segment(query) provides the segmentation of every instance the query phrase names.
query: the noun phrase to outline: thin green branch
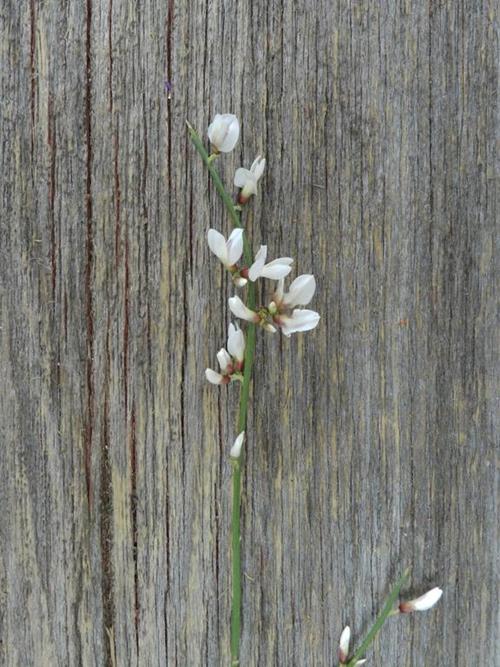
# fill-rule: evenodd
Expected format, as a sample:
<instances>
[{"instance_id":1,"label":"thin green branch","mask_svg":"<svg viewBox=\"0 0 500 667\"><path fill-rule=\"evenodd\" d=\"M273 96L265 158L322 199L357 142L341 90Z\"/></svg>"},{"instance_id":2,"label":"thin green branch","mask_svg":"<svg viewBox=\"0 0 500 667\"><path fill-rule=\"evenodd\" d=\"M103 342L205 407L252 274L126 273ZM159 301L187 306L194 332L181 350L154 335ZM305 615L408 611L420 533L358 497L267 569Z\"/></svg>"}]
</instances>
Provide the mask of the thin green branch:
<instances>
[{"instance_id":1,"label":"thin green branch","mask_svg":"<svg viewBox=\"0 0 500 667\"><path fill-rule=\"evenodd\" d=\"M231 612L231 663L234 667L239 664L239 651L241 632L241 531L240 527L241 517L241 477L243 457L233 461L232 486L231 550L232 558L232 589ZM240 394L237 427L237 434L246 431L249 399L255 349L256 325L249 322L246 332L246 340L243 379ZM243 227L238 211L231 197L227 192L224 187L218 173L213 164L216 156L208 154L198 134L188 122L187 124L192 142L208 170L216 188L230 216L233 226L239 228ZM253 255L245 232L243 236L244 246L244 260L248 268L253 262ZM255 310L255 283L249 282L247 286L247 307Z\"/></svg>"},{"instance_id":2,"label":"thin green branch","mask_svg":"<svg viewBox=\"0 0 500 667\"><path fill-rule=\"evenodd\" d=\"M347 664L347 667L354 667L356 661L364 655L367 649L373 641L389 616L391 616L393 611L394 605L399 596L400 590L409 578L409 569L407 569L399 579L389 595L382 610L365 638L359 647L355 652Z\"/></svg>"}]
</instances>

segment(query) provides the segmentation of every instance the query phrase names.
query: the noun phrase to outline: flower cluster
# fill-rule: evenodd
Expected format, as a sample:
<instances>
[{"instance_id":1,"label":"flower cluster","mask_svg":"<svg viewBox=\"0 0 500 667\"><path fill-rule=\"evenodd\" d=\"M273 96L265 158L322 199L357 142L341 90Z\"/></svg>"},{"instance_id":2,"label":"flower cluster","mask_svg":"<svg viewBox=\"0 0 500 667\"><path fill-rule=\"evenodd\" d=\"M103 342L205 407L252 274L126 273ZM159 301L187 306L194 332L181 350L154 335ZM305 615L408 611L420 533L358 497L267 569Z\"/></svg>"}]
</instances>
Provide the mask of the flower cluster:
<instances>
[{"instance_id":1,"label":"flower cluster","mask_svg":"<svg viewBox=\"0 0 500 667\"><path fill-rule=\"evenodd\" d=\"M273 333L279 328L287 337L293 333L306 331L316 328L320 318L318 312L298 307L307 305L313 298L316 287L314 276L307 274L297 277L291 284L288 292L284 292L284 279L292 270L293 259L289 257L281 257L267 262L268 249L266 245L261 245L250 267L239 264L243 254L243 229L235 228L227 240L221 233L214 229L208 231L207 240L210 249L231 274L235 286L242 287L249 281L254 282L261 278L279 281L270 303L255 310L249 309L238 296L231 297L228 302L231 311L235 317L258 324L268 331ZM239 133L239 122L233 114L217 114L208 129L208 135L215 152L230 152L236 144ZM241 189L238 199L239 204L246 204L251 196L257 193L257 183L263 173L266 160L258 156L249 170L240 168L235 171L234 184ZM223 371L222 375L226 378L232 374Z\"/></svg>"},{"instance_id":2,"label":"flower cluster","mask_svg":"<svg viewBox=\"0 0 500 667\"><path fill-rule=\"evenodd\" d=\"M208 229L207 240L210 250L230 273L235 286L241 288L260 279L277 280L275 291L268 304L255 309L249 308L239 296L235 295L228 299L229 309L235 317L255 324L272 333L280 329L287 338L293 333L307 331L316 328L320 318L317 312L303 308L312 300L316 289L316 282L313 275L307 274L297 277L285 292L284 280L292 270L293 258L281 257L268 261L268 245L261 245L253 261L246 264L242 260L245 244L243 227L236 227L227 238L216 229ZM213 384L224 385L236 380L243 382L245 346L245 335L238 326L230 323L228 333L227 348L221 348L217 354L219 372L210 368L205 370L206 379ZM233 150L239 138L240 123L234 114L216 114L207 132L212 148L212 154L205 159L208 165L221 153L227 153ZM236 170L233 184L240 189L234 209L239 211L257 191L258 183L264 173L266 160L259 154L248 169L241 167ZM238 458L244 436L241 432L231 450L233 458Z\"/></svg>"}]
</instances>

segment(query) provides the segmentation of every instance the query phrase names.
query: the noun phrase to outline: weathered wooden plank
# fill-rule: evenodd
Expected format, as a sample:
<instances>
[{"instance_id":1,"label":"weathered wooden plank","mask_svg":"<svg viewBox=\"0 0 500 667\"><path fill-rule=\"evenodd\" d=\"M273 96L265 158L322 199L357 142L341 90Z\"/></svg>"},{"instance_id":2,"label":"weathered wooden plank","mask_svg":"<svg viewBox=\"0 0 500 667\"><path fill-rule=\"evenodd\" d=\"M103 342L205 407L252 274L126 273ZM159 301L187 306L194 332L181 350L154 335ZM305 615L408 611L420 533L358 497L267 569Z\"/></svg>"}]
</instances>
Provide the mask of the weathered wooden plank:
<instances>
[{"instance_id":1,"label":"weathered wooden plank","mask_svg":"<svg viewBox=\"0 0 500 667\"><path fill-rule=\"evenodd\" d=\"M235 392L206 386L202 375L225 338L231 286L205 245L208 226L228 231L226 215L185 135L185 118L202 130L216 111L234 111L243 120L242 135L236 151L218 163L228 184L235 168L265 153L269 167L247 220L255 245L266 241L272 254L294 254L298 272L314 271L319 284L315 306L323 315L316 332L289 340L260 336L243 497L244 609L242 665L333 665L340 631L347 621L360 636L403 566L412 566L412 593L435 583L446 589L442 604L431 615L392 620L371 654L371 663L424 666L495 662L495 634L491 617L495 602L495 437L494 224L497 218L496 159L498 56L495 3L241 2L69 2L36 0L5 4L0 13L1 208L0 368L5 388L0 394L2 535L0 654L5 665L217 665L229 663L229 444L234 435Z\"/></svg>"}]
</instances>

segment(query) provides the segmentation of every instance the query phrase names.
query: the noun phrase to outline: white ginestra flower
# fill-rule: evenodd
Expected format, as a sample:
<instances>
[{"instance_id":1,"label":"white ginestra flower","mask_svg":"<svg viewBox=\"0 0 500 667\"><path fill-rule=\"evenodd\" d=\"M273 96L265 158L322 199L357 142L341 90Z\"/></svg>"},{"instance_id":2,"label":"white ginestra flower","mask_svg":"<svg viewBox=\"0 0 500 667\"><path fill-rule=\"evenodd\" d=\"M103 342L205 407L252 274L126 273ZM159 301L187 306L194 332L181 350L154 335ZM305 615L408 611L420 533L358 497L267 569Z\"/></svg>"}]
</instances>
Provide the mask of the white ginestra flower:
<instances>
[{"instance_id":1,"label":"white ginestra flower","mask_svg":"<svg viewBox=\"0 0 500 667\"><path fill-rule=\"evenodd\" d=\"M287 315L280 315L275 317L275 321L279 324L285 336L289 337L292 333L309 331L315 328L319 322L320 316L317 312L305 309L295 309L291 316Z\"/></svg>"},{"instance_id":2,"label":"white ginestra flower","mask_svg":"<svg viewBox=\"0 0 500 667\"><path fill-rule=\"evenodd\" d=\"M244 441L245 435L244 431L238 435L233 444L230 451L230 457L234 459L239 459L241 454L242 446Z\"/></svg>"},{"instance_id":3,"label":"white ginestra flower","mask_svg":"<svg viewBox=\"0 0 500 667\"><path fill-rule=\"evenodd\" d=\"M228 329L228 333L227 348L230 355L240 364L243 362L245 350L245 338L243 332L238 325L234 325L230 322Z\"/></svg>"},{"instance_id":4,"label":"white ginestra flower","mask_svg":"<svg viewBox=\"0 0 500 667\"><path fill-rule=\"evenodd\" d=\"M241 189L238 200L241 205L247 202L250 196L257 194L257 184L264 171L266 160L259 155L251 165L250 170L243 168L238 168L235 173L234 180L234 185Z\"/></svg>"},{"instance_id":5,"label":"white ginestra flower","mask_svg":"<svg viewBox=\"0 0 500 667\"><path fill-rule=\"evenodd\" d=\"M298 276L291 284L288 292L282 295L282 303L290 308L297 306L303 306L309 304L313 297L316 289L316 282L314 276L309 274L303 274L305 275ZM283 287L281 284L281 294L283 291Z\"/></svg>"},{"instance_id":6,"label":"white ginestra flower","mask_svg":"<svg viewBox=\"0 0 500 667\"><path fill-rule=\"evenodd\" d=\"M267 246L261 246L255 257L254 262L248 271L248 276L251 281L254 282L260 277L262 277L277 280L283 278L290 273L293 260L292 258L279 258L266 264L267 250Z\"/></svg>"},{"instance_id":7,"label":"white ginestra flower","mask_svg":"<svg viewBox=\"0 0 500 667\"><path fill-rule=\"evenodd\" d=\"M342 632L340 637L338 654L340 663L343 664L347 663L351 633L349 626L346 626Z\"/></svg>"},{"instance_id":8,"label":"white ginestra flower","mask_svg":"<svg viewBox=\"0 0 500 667\"><path fill-rule=\"evenodd\" d=\"M228 384L231 379L231 374L233 371L233 366L231 357L225 349L221 348L217 354L217 358L221 372L219 373L209 368L205 370L206 379L213 384Z\"/></svg>"},{"instance_id":9,"label":"white ginestra flower","mask_svg":"<svg viewBox=\"0 0 500 667\"><path fill-rule=\"evenodd\" d=\"M236 227L232 232L227 241L223 235L214 229L208 229L207 239L210 250L215 254L225 267L229 269L235 265L239 260L243 252L243 229Z\"/></svg>"},{"instance_id":10,"label":"white ginestra flower","mask_svg":"<svg viewBox=\"0 0 500 667\"><path fill-rule=\"evenodd\" d=\"M260 321L258 314L253 311L246 306L238 296L235 296L228 299L228 304L231 311L236 317L255 323Z\"/></svg>"},{"instance_id":11,"label":"white ginestra flower","mask_svg":"<svg viewBox=\"0 0 500 667\"><path fill-rule=\"evenodd\" d=\"M207 132L210 142L217 152L227 153L233 150L238 140L240 131L239 121L234 114L216 114L212 122L209 126Z\"/></svg>"},{"instance_id":12,"label":"white ginestra flower","mask_svg":"<svg viewBox=\"0 0 500 667\"><path fill-rule=\"evenodd\" d=\"M443 593L442 589L435 587L416 599L401 603L399 607L400 612L405 613L409 613L415 611L425 611L433 607L440 599Z\"/></svg>"}]
</instances>

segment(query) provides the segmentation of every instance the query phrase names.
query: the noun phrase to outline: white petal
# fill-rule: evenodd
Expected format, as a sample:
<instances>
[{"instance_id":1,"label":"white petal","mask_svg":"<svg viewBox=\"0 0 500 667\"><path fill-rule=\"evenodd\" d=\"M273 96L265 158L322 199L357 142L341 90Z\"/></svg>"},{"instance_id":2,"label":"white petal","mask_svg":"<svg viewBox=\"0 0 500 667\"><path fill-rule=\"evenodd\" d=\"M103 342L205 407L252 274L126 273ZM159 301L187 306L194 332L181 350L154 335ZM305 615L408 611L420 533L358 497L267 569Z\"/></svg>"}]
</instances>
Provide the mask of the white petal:
<instances>
[{"instance_id":1,"label":"white petal","mask_svg":"<svg viewBox=\"0 0 500 667\"><path fill-rule=\"evenodd\" d=\"M287 316L281 316L280 321L283 332L286 336L290 336L290 334L297 332L303 332L314 329L318 324L320 317L318 313L314 311L302 309L292 311L293 312L291 317Z\"/></svg>"},{"instance_id":2,"label":"white petal","mask_svg":"<svg viewBox=\"0 0 500 667\"><path fill-rule=\"evenodd\" d=\"M413 600L407 602L403 602L400 606L400 611L407 613L413 611L425 611L433 607L440 599L443 593L442 589L435 587L421 596Z\"/></svg>"},{"instance_id":3,"label":"white petal","mask_svg":"<svg viewBox=\"0 0 500 667\"><path fill-rule=\"evenodd\" d=\"M243 252L243 229L239 228L235 228L232 232L228 240L226 245L227 251L227 256L229 265L232 266L238 262Z\"/></svg>"},{"instance_id":4,"label":"white petal","mask_svg":"<svg viewBox=\"0 0 500 667\"><path fill-rule=\"evenodd\" d=\"M216 114L212 122L208 127L207 134L211 143L216 146L223 138L225 130L225 127L222 116L221 114Z\"/></svg>"},{"instance_id":5,"label":"white petal","mask_svg":"<svg viewBox=\"0 0 500 667\"><path fill-rule=\"evenodd\" d=\"M238 168L235 173L234 180L234 185L239 188L245 187L248 182L253 180L254 178L253 174L248 170L244 168Z\"/></svg>"},{"instance_id":6,"label":"white petal","mask_svg":"<svg viewBox=\"0 0 500 667\"><path fill-rule=\"evenodd\" d=\"M211 369L207 368L205 371L205 375L207 380L213 384L217 385L222 383L223 379L224 379L222 375L218 373Z\"/></svg>"},{"instance_id":7,"label":"white petal","mask_svg":"<svg viewBox=\"0 0 500 667\"><path fill-rule=\"evenodd\" d=\"M367 662L367 659L363 659L356 661L355 666L355 667L359 665L361 665Z\"/></svg>"},{"instance_id":8,"label":"white petal","mask_svg":"<svg viewBox=\"0 0 500 667\"><path fill-rule=\"evenodd\" d=\"M250 170L253 174L256 182L261 178L265 168L266 160L260 156L257 157L252 164Z\"/></svg>"},{"instance_id":9,"label":"white petal","mask_svg":"<svg viewBox=\"0 0 500 667\"><path fill-rule=\"evenodd\" d=\"M249 279L253 282L260 276L266 260L267 254L267 246L261 246L255 257L254 262L250 268L248 274Z\"/></svg>"},{"instance_id":10,"label":"white petal","mask_svg":"<svg viewBox=\"0 0 500 667\"><path fill-rule=\"evenodd\" d=\"M238 121L237 117L231 114L225 114L226 118L226 133L224 138L222 142L217 146L219 151L227 153L233 150L238 140L240 131L239 121Z\"/></svg>"},{"instance_id":11,"label":"white petal","mask_svg":"<svg viewBox=\"0 0 500 667\"><path fill-rule=\"evenodd\" d=\"M279 258L265 265L261 271L260 276L266 278L276 280L283 278L288 275L291 271L291 264L293 263L293 259L289 258Z\"/></svg>"},{"instance_id":12,"label":"white petal","mask_svg":"<svg viewBox=\"0 0 500 667\"><path fill-rule=\"evenodd\" d=\"M258 315L247 307L237 295L228 299L228 304L231 311L236 317L253 322L257 322L259 319Z\"/></svg>"},{"instance_id":13,"label":"white petal","mask_svg":"<svg viewBox=\"0 0 500 667\"><path fill-rule=\"evenodd\" d=\"M346 626L342 632L340 637L339 646L339 662L343 663L347 662L349 651L349 647L351 634L350 627Z\"/></svg>"},{"instance_id":14,"label":"white petal","mask_svg":"<svg viewBox=\"0 0 500 667\"><path fill-rule=\"evenodd\" d=\"M220 368L223 374L225 374L229 366L232 362L231 358L227 351L223 348L217 353L217 357L219 364Z\"/></svg>"},{"instance_id":15,"label":"white petal","mask_svg":"<svg viewBox=\"0 0 500 667\"><path fill-rule=\"evenodd\" d=\"M237 459L240 458L242 447L244 440L245 436L245 432L243 430L237 437L234 442L233 446L231 447L230 454L231 458Z\"/></svg>"},{"instance_id":16,"label":"white petal","mask_svg":"<svg viewBox=\"0 0 500 667\"><path fill-rule=\"evenodd\" d=\"M223 264L227 266L228 262L226 240L224 236L220 233L214 229L209 229L207 236L207 239L210 250L216 255Z\"/></svg>"},{"instance_id":17,"label":"white petal","mask_svg":"<svg viewBox=\"0 0 500 667\"><path fill-rule=\"evenodd\" d=\"M282 278L278 283L274 294L274 298L276 302L276 303L280 304L282 302L284 289L284 281Z\"/></svg>"},{"instance_id":18,"label":"white petal","mask_svg":"<svg viewBox=\"0 0 500 667\"><path fill-rule=\"evenodd\" d=\"M229 354L238 361L242 362L244 358L245 344L245 340L243 332L239 327L235 327L232 323L229 326L227 346Z\"/></svg>"},{"instance_id":19,"label":"white petal","mask_svg":"<svg viewBox=\"0 0 500 667\"><path fill-rule=\"evenodd\" d=\"M287 305L291 307L299 305L307 305L313 298L316 288L316 282L314 276L309 274L298 276L291 284L288 292L284 297L283 302Z\"/></svg>"}]
</instances>

